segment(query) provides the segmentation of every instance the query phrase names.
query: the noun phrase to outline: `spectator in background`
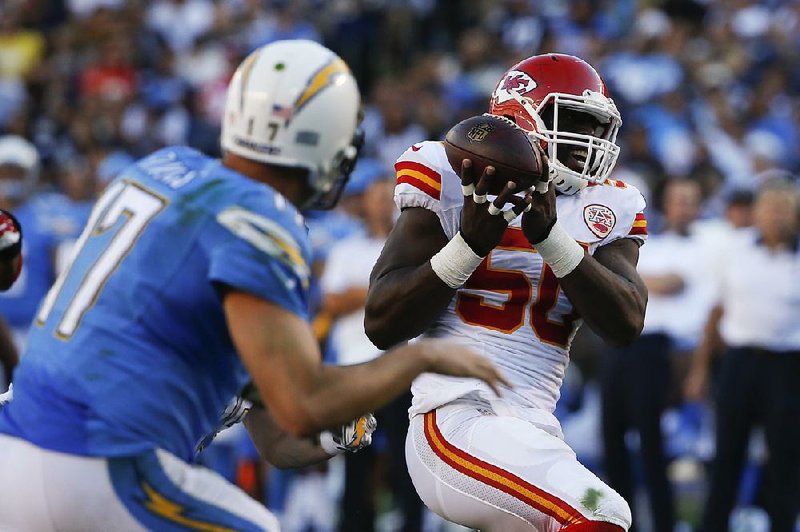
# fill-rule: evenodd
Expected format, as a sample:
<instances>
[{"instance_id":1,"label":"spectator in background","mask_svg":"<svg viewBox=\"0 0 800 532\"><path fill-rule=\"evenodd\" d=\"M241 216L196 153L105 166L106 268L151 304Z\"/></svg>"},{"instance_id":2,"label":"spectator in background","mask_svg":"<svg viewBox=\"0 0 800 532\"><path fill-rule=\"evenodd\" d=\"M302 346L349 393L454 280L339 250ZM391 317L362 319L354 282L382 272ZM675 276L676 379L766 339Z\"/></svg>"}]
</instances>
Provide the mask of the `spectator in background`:
<instances>
[{"instance_id":1,"label":"spectator in background","mask_svg":"<svg viewBox=\"0 0 800 532\"><path fill-rule=\"evenodd\" d=\"M752 226L752 215L754 196L752 191L744 189L732 189L719 195L710 201L718 201L723 204L720 209L723 216L715 217L707 217L699 221L694 225L693 229L697 236L703 240L707 255L713 258L711 267L713 272L718 272L727 256L731 240L737 234L738 230ZM705 318L701 321L706 322Z\"/></svg>"},{"instance_id":2,"label":"spectator in background","mask_svg":"<svg viewBox=\"0 0 800 532\"><path fill-rule=\"evenodd\" d=\"M147 26L161 37L173 51L180 52L190 49L198 38L211 30L214 24L214 4L209 0L158 0L149 6L146 16Z\"/></svg>"},{"instance_id":3,"label":"spectator in background","mask_svg":"<svg viewBox=\"0 0 800 532\"><path fill-rule=\"evenodd\" d=\"M79 85L81 96L86 97L97 97L109 100L128 100L137 89L138 83L136 71L130 61L130 52L124 39L110 39L101 45L100 56L96 63L88 67L81 73Z\"/></svg>"},{"instance_id":4,"label":"spectator in background","mask_svg":"<svg viewBox=\"0 0 800 532\"><path fill-rule=\"evenodd\" d=\"M396 211L393 198L393 174L389 168L368 160L366 166L357 165L354 178L366 182L362 203L366 232L340 241L331 250L322 279L323 299L322 310L333 318L332 343L339 364L349 365L369 361L382 353L366 336L364 325L364 310L371 271L379 256L394 222ZM395 503L401 510L404 522L401 530L405 532L421 530L422 503L414 490L407 472L404 456L405 435L407 428L407 413L412 397L407 393L375 413L378 423L378 430L386 435L387 445L385 452L388 461L390 482L396 498ZM368 448L358 453L345 456L345 486L340 508L339 530L343 532L355 531L368 532L375 530L377 486L372 484L375 480L374 470L380 449Z\"/></svg>"},{"instance_id":5,"label":"spectator in background","mask_svg":"<svg viewBox=\"0 0 800 532\"><path fill-rule=\"evenodd\" d=\"M321 36L315 26L308 21L301 15L302 9L297 5L301 2L285 0L271 0L269 4L271 8L267 13L272 13L268 16L257 16L249 28L247 46L253 49L278 40L293 39L303 39L321 42ZM261 7L255 4L257 13L264 12Z\"/></svg>"},{"instance_id":6,"label":"spectator in background","mask_svg":"<svg viewBox=\"0 0 800 532\"><path fill-rule=\"evenodd\" d=\"M7 1L0 9L0 79L13 79L22 80L29 76L42 60L45 50L45 38L40 32L33 29L25 28L21 25L23 6L23 2Z\"/></svg>"},{"instance_id":7,"label":"spectator in background","mask_svg":"<svg viewBox=\"0 0 800 532\"><path fill-rule=\"evenodd\" d=\"M542 19L537 16L537 10L534 3L524 0L510 0L505 3L506 15L501 27L503 44L512 51L524 56L528 51L537 49L542 39L545 27Z\"/></svg>"},{"instance_id":8,"label":"spectator in background","mask_svg":"<svg viewBox=\"0 0 800 532\"><path fill-rule=\"evenodd\" d=\"M355 235L335 243L328 257L322 278L323 296L323 308L335 321L332 334L338 362L344 364L356 364L373 358L380 352L367 337L364 331L364 310L370 273L382 249L389 231L393 227L395 209L392 199L392 173L381 165L364 171L372 172L361 199L366 233Z\"/></svg>"},{"instance_id":9,"label":"spectator in background","mask_svg":"<svg viewBox=\"0 0 800 532\"><path fill-rule=\"evenodd\" d=\"M667 177L664 167L653 155L649 146L649 132L640 122L627 123L622 132L625 149L620 155L621 162L624 167L637 176L638 180L642 181L647 191L659 190L662 186Z\"/></svg>"},{"instance_id":10,"label":"spectator in background","mask_svg":"<svg viewBox=\"0 0 800 532\"><path fill-rule=\"evenodd\" d=\"M663 11L656 9L644 9L638 15L632 25L629 46L621 47L611 50L603 66L609 83L613 90L627 101L633 103L645 103L659 96L672 92L680 86L682 79L682 70L676 58L664 52L663 46L672 29L672 23Z\"/></svg>"},{"instance_id":11,"label":"spectator in background","mask_svg":"<svg viewBox=\"0 0 800 532\"><path fill-rule=\"evenodd\" d=\"M192 48L179 56L177 60L166 66L175 70L169 70L178 78L196 90L200 90L205 86L221 80L227 81L230 67L224 44L217 39L203 38L198 40Z\"/></svg>"},{"instance_id":12,"label":"spectator in background","mask_svg":"<svg viewBox=\"0 0 800 532\"><path fill-rule=\"evenodd\" d=\"M406 88L401 81L386 78L379 81L373 90L372 97L373 104L366 108L364 124L366 139L365 150L369 156L374 157L387 168L391 168L397 158L408 146L425 138L425 130L415 122L408 96L403 92Z\"/></svg>"},{"instance_id":13,"label":"spectator in background","mask_svg":"<svg viewBox=\"0 0 800 532\"><path fill-rule=\"evenodd\" d=\"M126 0L67 0L66 3L71 14L77 18L84 18L92 15L97 9L120 9Z\"/></svg>"},{"instance_id":14,"label":"spectator in background","mask_svg":"<svg viewBox=\"0 0 800 532\"><path fill-rule=\"evenodd\" d=\"M717 303L710 312L703 340L695 353L693 366L685 385L687 398L701 400L707 382L713 349L721 342L725 349L720 364L716 393L716 455L712 465L708 499L703 520L703 530L707 532L727 531L729 517L733 509L751 431L756 425L764 427L768 457L764 501L773 532L792 532L800 508L800 392L796 386L800 379L800 284L797 279L800 266L799 194L796 184L783 179L765 182L757 196L753 212L754 228L739 232L733 241L718 277Z\"/></svg>"},{"instance_id":15,"label":"spectator in background","mask_svg":"<svg viewBox=\"0 0 800 532\"><path fill-rule=\"evenodd\" d=\"M459 38L457 61L453 66L457 70L445 80L443 88L446 100L457 116L465 117L485 111L486 102L497 85L497 80L502 77L503 72L502 63L498 61L497 52L498 48L493 35L481 28L473 28L464 32Z\"/></svg>"},{"instance_id":16,"label":"spectator in background","mask_svg":"<svg viewBox=\"0 0 800 532\"><path fill-rule=\"evenodd\" d=\"M749 191L740 190L731 192L728 196L724 217L725 221L729 224L732 229L742 229L752 225L753 194Z\"/></svg>"},{"instance_id":17,"label":"spectator in background","mask_svg":"<svg viewBox=\"0 0 800 532\"><path fill-rule=\"evenodd\" d=\"M44 55L45 47L45 39L41 32L25 27L21 24L22 16L22 3L4 2L0 6L0 128L6 126L15 118L18 111L25 106L28 96L25 89L25 81L40 63Z\"/></svg>"},{"instance_id":18,"label":"spectator in background","mask_svg":"<svg viewBox=\"0 0 800 532\"><path fill-rule=\"evenodd\" d=\"M667 183L663 198L664 231L649 238L648 245L641 248L638 270L648 289L649 297L642 335L631 346L610 351L602 382L602 422L606 471L610 485L629 501L634 501L635 487L632 456L626 444L626 435L630 429L638 432L644 469L644 478L656 532L672 532L675 520L672 489L667 476L667 459L661 425L662 416L668 404L672 383L673 357L683 358L694 349L700 337L702 322L708 311L708 296L703 287L707 285L703 245L692 233L692 225L699 213L701 199L700 188L696 181L676 180Z\"/></svg>"}]
</instances>

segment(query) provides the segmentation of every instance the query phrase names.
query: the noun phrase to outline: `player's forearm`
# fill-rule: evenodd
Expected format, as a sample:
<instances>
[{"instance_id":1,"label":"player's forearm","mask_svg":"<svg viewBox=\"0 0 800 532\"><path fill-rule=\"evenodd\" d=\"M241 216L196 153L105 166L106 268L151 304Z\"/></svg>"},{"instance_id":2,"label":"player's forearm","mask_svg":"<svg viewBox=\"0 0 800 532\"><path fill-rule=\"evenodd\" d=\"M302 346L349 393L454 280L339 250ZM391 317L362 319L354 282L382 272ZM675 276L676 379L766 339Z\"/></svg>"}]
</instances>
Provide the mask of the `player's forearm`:
<instances>
[{"instance_id":1,"label":"player's forearm","mask_svg":"<svg viewBox=\"0 0 800 532\"><path fill-rule=\"evenodd\" d=\"M711 363L712 356L722 344L719 334L719 325L723 312L721 305L717 305L711 309L705 325L702 339L693 356L692 363L693 370L706 372Z\"/></svg>"},{"instance_id":2,"label":"player's forearm","mask_svg":"<svg viewBox=\"0 0 800 532\"><path fill-rule=\"evenodd\" d=\"M377 347L384 349L418 336L434 324L446 309L456 291L446 285L432 270L429 261L421 265L397 269L378 277L372 281L366 303L365 328L368 337Z\"/></svg>"},{"instance_id":3,"label":"player's forearm","mask_svg":"<svg viewBox=\"0 0 800 532\"><path fill-rule=\"evenodd\" d=\"M280 428L266 409L261 407L253 407L244 419L244 423L257 450L262 458L277 468L290 469L304 467L328 460L331 456L309 437L297 437L292 435Z\"/></svg>"},{"instance_id":4,"label":"player's forearm","mask_svg":"<svg viewBox=\"0 0 800 532\"><path fill-rule=\"evenodd\" d=\"M315 433L339 426L365 413L379 409L411 386L412 381L421 373L429 370L430 362L424 350L414 344L394 348L371 362L350 366L322 366L313 390L309 393L305 401L306 409L314 425L306 427L306 434Z\"/></svg>"},{"instance_id":5,"label":"player's forearm","mask_svg":"<svg viewBox=\"0 0 800 532\"><path fill-rule=\"evenodd\" d=\"M687 400L694 401L703 400L707 388L708 376L709 370L713 354L718 346L718 326L722 313L721 307L717 306L712 309L706 324L703 336L700 343L693 353L690 367L683 385L684 394Z\"/></svg>"},{"instance_id":6,"label":"player's forearm","mask_svg":"<svg viewBox=\"0 0 800 532\"><path fill-rule=\"evenodd\" d=\"M339 426L381 406L410 386L413 378L436 364L439 351L424 350L416 346L403 346L370 363L351 367L331 367L322 364L318 344L308 323L301 317L274 304L244 292L229 291L224 300L231 335L244 364L251 376L259 395L280 427L293 436L302 437L316 434L325 429Z\"/></svg>"},{"instance_id":7,"label":"player's forearm","mask_svg":"<svg viewBox=\"0 0 800 532\"><path fill-rule=\"evenodd\" d=\"M628 278L610 270L591 257L587 255L575 270L559 281L563 290L586 323L593 331L610 344L617 345L626 345L635 340L641 332L644 322L645 307L647 300L646 289L641 281L634 278Z\"/></svg>"}]
</instances>

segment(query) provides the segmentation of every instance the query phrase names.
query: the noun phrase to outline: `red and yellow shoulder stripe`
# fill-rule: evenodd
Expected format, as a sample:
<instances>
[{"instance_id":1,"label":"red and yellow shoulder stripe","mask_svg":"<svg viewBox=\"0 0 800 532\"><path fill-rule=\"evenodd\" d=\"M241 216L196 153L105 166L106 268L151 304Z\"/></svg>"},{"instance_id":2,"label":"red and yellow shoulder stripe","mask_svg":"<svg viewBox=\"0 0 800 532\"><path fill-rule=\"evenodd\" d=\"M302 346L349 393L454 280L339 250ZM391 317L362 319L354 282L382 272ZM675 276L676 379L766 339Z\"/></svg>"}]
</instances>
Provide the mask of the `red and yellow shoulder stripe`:
<instances>
[{"instance_id":1,"label":"red and yellow shoulder stripe","mask_svg":"<svg viewBox=\"0 0 800 532\"><path fill-rule=\"evenodd\" d=\"M441 194L441 175L434 170L420 163L412 161L400 161L395 164L396 178L397 184L406 183L414 187L427 194L436 200L440 200Z\"/></svg>"},{"instance_id":2,"label":"red and yellow shoulder stripe","mask_svg":"<svg viewBox=\"0 0 800 532\"><path fill-rule=\"evenodd\" d=\"M630 231L628 235L639 236L644 236L648 234L647 229L647 220L643 211L636 214L634 222Z\"/></svg>"}]
</instances>

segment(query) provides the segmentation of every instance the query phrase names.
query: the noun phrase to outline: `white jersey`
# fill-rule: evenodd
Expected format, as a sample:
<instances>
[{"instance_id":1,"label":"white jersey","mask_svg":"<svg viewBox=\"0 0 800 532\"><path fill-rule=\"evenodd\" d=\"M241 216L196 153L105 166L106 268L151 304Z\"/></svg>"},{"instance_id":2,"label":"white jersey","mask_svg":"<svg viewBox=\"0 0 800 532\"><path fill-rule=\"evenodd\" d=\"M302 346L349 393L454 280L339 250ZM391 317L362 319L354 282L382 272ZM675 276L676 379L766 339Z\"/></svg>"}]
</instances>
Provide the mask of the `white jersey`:
<instances>
[{"instance_id":1,"label":"white jersey","mask_svg":"<svg viewBox=\"0 0 800 532\"><path fill-rule=\"evenodd\" d=\"M463 287L459 289L446 310L425 336L457 338L480 351L497 365L514 385L514 389L505 392L504 399L518 406L552 413L559 396L561 383L569 360L569 347L581 319L559 287L558 279L522 233L521 217L511 222L500 243L484 260ZM590 185L575 195L557 195L558 221L572 237L592 253L602 246L621 238L632 238L643 242L646 237L645 201L638 190L619 181L609 181L603 185ZM463 197L459 176L450 166L442 142L428 141L414 145L399 158L395 166L397 177L395 200L400 209L418 207L429 209L438 216L445 234L450 239L459 231ZM488 399L494 398L493 392L481 381L424 373L414 381L411 415L423 413L477 390Z\"/></svg>"}]
</instances>

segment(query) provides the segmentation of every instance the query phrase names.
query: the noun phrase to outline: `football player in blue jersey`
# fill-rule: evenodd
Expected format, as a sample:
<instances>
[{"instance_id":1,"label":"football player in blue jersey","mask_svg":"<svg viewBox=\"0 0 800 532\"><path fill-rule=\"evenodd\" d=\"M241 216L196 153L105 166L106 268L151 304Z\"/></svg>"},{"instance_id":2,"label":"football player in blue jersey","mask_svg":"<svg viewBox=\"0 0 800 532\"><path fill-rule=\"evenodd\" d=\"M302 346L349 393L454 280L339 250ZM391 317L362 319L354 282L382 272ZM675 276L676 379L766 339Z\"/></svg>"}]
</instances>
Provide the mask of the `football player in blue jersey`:
<instances>
[{"instance_id":1,"label":"football player in blue jersey","mask_svg":"<svg viewBox=\"0 0 800 532\"><path fill-rule=\"evenodd\" d=\"M277 520L261 505L211 471L189 463L199 440L216 427L219 414L250 379L267 409L249 413L247 423L259 448L269 447L286 466L320 459L320 447L300 439L351 422L367 425L366 412L378 408L408 388L415 376L427 371L483 379L496 391L504 379L485 358L456 344L429 340L400 347L367 364L345 367L322 365L316 340L307 320L310 249L300 208L333 206L358 154L360 96L346 63L325 47L309 41L281 41L259 48L243 61L229 84L222 128L223 159L217 161L187 147L165 148L126 168L98 200L72 258L39 307L24 356L14 375L14 399L0 410L0 530L276 530ZM333 446L353 444L370 429L351 426L336 430Z\"/></svg>"}]
</instances>

